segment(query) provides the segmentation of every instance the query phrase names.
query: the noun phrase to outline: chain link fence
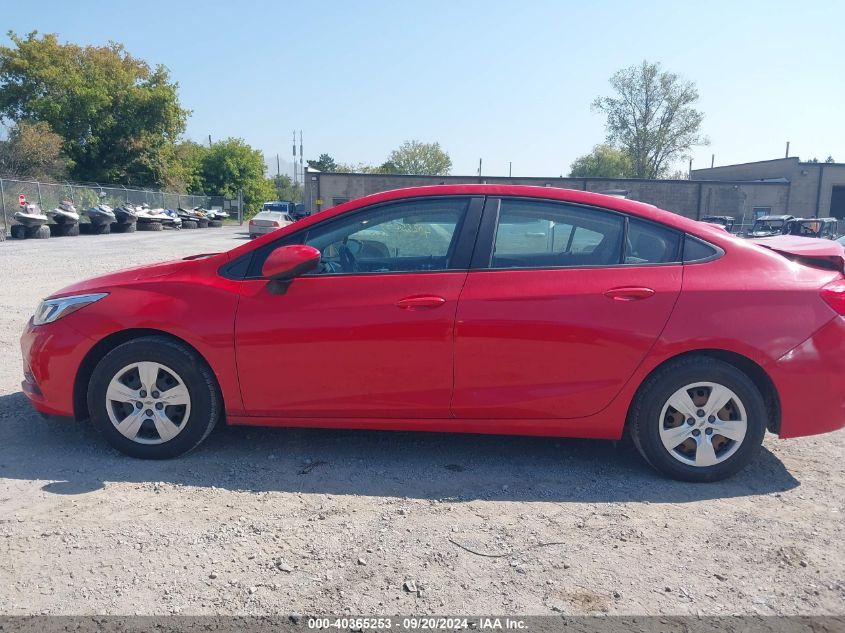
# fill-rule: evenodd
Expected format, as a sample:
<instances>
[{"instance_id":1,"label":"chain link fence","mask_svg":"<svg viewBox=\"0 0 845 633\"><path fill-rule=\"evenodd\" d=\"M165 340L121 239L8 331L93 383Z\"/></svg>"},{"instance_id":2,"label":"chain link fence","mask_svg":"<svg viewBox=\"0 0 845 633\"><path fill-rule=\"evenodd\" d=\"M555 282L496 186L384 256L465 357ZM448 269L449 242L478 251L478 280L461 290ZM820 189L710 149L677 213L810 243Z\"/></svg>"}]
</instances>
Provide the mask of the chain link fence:
<instances>
[{"instance_id":1,"label":"chain link fence","mask_svg":"<svg viewBox=\"0 0 845 633\"><path fill-rule=\"evenodd\" d=\"M27 202L37 204L45 211L56 207L64 200L70 200L78 211L104 203L115 208L125 204L137 205L146 204L153 208L169 209L202 207L207 209L220 208L228 212L233 219L241 219L239 200L231 200L203 194L182 194L146 189L137 189L111 185L64 183L50 183L0 178L0 239L9 234L9 228L14 222L14 213L20 209L20 196L24 196ZM84 215L80 212L81 222L87 221Z\"/></svg>"}]
</instances>

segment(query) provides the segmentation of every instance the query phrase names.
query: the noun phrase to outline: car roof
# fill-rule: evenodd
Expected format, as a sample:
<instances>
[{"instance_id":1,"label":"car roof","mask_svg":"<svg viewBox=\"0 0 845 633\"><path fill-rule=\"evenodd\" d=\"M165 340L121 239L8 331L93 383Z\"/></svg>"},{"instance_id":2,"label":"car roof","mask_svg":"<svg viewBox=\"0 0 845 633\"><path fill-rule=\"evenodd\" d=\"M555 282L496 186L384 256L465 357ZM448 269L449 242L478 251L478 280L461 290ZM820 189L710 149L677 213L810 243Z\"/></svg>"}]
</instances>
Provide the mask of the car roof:
<instances>
[{"instance_id":1,"label":"car roof","mask_svg":"<svg viewBox=\"0 0 845 633\"><path fill-rule=\"evenodd\" d=\"M793 219L795 216L787 215L768 215L766 216L762 216L756 219L759 220L782 220Z\"/></svg>"},{"instance_id":2,"label":"car roof","mask_svg":"<svg viewBox=\"0 0 845 633\"><path fill-rule=\"evenodd\" d=\"M518 185L464 184L450 184L403 188L376 193L349 201L326 210L315 213L295 223L296 230L301 230L309 226L369 205L406 199L441 196L502 196L552 200L592 206L625 213L664 224L720 244L728 240L736 240L724 230L642 202L587 191L550 187ZM252 242L241 245L229 251L231 257L237 257L286 234L277 232L262 236Z\"/></svg>"},{"instance_id":3,"label":"car roof","mask_svg":"<svg viewBox=\"0 0 845 633\"><path fill-rule=\"evenodd\" d=\"M827 217L821 218L795 218L794 221L797 222L815 222L830 223L839 221L835 218Z\"/></svg>"}]
</instances>

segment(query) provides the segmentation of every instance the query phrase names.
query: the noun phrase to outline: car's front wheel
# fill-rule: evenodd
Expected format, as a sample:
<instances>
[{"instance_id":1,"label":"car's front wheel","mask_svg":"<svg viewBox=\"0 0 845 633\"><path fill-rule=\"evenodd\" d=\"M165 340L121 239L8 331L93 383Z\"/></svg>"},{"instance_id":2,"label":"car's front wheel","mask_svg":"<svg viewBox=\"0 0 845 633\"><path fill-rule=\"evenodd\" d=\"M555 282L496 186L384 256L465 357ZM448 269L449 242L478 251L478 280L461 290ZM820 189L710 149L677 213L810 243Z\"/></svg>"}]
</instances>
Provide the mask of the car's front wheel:
<instances>
[{"instance_id":1,"label":"car's front wheel","mask_svg":"<svg viewBox=\"0 0 845 633\"><path fill-rule=\"evenodd\" d=\"M174 457L193 449L207 437L221 415L222 403L213 374L205 362L186 346L164 337L151 336L132 340L115 348L100 361L92 374L87 395L90 418L113 447L132 457L151 459L162 459Z\"/></svg>"},{"instance_id":2,"label":"car's front wheel","mask_svg":"<svg viewBox=\"0 0 845 633\"><path fill-rule=\"evenodd\" d=\"M758 452L765 434L767 418L765 402L754 382L744 373L732 365L710 357L689 357L668 364L651 376L641 388L630 411L628 421L630 433L640 453L653 467L672 478L695 482L712 482L731 476L746 466Z\"/></svg>"}]
</instances>

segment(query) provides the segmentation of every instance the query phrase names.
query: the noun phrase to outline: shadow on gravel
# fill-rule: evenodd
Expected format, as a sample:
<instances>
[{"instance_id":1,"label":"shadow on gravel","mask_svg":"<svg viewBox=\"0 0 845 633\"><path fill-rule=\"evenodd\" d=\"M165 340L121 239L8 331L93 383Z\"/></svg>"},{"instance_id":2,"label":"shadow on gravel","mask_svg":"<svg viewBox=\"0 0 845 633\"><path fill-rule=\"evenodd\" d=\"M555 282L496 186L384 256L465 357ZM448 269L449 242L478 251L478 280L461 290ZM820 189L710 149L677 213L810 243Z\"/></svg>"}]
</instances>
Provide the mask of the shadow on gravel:
<instances>
[{"instance_id":1,"label":"shadow on gravel","mask_svg":"<svg viewBox=\"0 0 845 633\"><path fill-rule=\"evenodd\" d=\"M104 482L157 482L240 491L278 491L461 500L486 499L513 501L596 502L683 502L783 492L800 484L765 447L751 467L729 480L712 484L686 484L664 479L647 466L632 447L622 443L598 441L482 435L231 427L218 427L199 449L173 461L144 461L125 457L111 449L88 423L44 419L32 410L21 392L0 397L0 478L48 481L41 489L52 494L76 495L101 489Z\"/></svg>"}]
</instances>

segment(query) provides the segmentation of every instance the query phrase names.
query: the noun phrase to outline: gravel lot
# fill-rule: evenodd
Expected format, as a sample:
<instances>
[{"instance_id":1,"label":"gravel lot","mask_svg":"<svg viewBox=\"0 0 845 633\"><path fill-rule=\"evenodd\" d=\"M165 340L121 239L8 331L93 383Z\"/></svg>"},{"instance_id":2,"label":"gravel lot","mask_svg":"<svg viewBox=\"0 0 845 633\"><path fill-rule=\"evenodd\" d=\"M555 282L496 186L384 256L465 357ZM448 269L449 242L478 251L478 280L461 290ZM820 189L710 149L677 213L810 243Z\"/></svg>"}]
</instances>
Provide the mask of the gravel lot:
<instances>
[{"instance_id":1,"label":"gravel lot","mask_svg":"<svg viewBox=\"0 0 845 633\"><path fill-rule=\"evenodd\" d=\"M139 462L113 452L88 425L44 420L32 411L20 391L19 331L41 297L72 281L132 265L228 248L245 239L237 228L0 242L0 612L7 614L419 613L578 614L845 614L845 433L781 442L770 435L756 464L732 480L712 485L690 485L660 479L627 445L602 442L428 434L275 429L219 428L199 450L171 462Z\"/></svg>"}]
</instances>

